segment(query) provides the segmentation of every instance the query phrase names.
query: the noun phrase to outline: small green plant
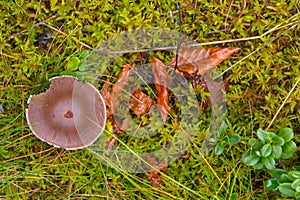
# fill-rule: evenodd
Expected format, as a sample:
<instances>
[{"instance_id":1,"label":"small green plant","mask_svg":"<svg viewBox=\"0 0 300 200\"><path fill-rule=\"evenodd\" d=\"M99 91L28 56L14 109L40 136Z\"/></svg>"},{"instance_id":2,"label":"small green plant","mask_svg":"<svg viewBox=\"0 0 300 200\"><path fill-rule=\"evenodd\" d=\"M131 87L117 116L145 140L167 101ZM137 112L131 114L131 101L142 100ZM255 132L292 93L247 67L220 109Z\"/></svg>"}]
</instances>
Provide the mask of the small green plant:
<instances>
[{"instance_id":1,"label":"small green plant","mask_svg":"<svg viewBox=\"0 0 300 200\"><path fill-rule=\"evenodd\" d=\"M240 136L236 134L227 135L225 136L226 131L227 127L227 126L226 122L223 122L220 127L219 130L218 138L219 138L216 143L216 145L214 151L215 155L220 155L222 154L224 150L226 145L232 145L237 144L240 140Z\"/></svg>"},{"instance_id":2,"label":"small green plant","mask_svg":"<svg viewBox=\"0 0 300 200\"><path fill-rule=\"evenodd\" d=\"M296 168L292 171L288 171L281 169L275 169L270 172L272 179L269 180L264 182L264 187L269 190L278 191L280 192L282 197L294 197L294 198L299 200L300 198L300 170L299 166L298 169Z\"/></svg>"},{"instance_id":3,"label":"small green plant","mask_svg":"<svg viewBox=\"0 0 300 200\"><path fill-rule=\"evenodd\" d=\"M261 129L260 128L257 132L258 139L253 138L249 140L248 144L251 148L243 154L242 160L245 165L251 166L255 169L261 169L264 167L270 170L275 169L275 164L278 159L287 159L291 157L297 148L296 144L291 140L294 136L292 129L288 128L282 128L277 135L272 132L268 132Z\"/></svg>"}]
</instances>

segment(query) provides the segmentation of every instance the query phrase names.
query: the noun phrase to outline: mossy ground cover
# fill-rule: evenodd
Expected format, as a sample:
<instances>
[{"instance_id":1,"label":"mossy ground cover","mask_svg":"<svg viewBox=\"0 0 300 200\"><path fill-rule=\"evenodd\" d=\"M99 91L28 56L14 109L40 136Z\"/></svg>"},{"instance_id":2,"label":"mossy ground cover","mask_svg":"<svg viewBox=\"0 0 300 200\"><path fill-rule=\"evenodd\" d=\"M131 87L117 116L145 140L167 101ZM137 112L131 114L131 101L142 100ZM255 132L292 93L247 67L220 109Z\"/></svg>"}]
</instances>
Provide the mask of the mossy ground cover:
<instances>
[{"instance_id":1,"label":"mossy ground cover","mask_svg":"<svg viewBox=\"0 0 300 200\"><path fill-rule=\"evenodd\" d=\"M18 0L16 1L1 1L0 34L0 70L0 103L2 108L0 112L0 197L8 199L130 199L230 199L274 199L280 197L279 193L271 192L264 189L262 182L270 178L269 172L265 170L254 171L241 162L243 152L247 150L247 142L254 136L257 129L261 128L276 132L283 127L291 127L297 137L300 133L300 94L299 85L294 89L275 119L272 120L299 77L300 71L300 34L299 16L300 6L298 0L286 1L180 1L180 13L182 20L182 27L175 22L179 14L175 1L83 1L30 1ZM94 157L87 149L71 151L55 148L37 139L28 128L25 116L28 96L45 91L49 85L48 79L54 76L72 74L76 72L86 53L103 41L121 32L141 27L154 27L167 28L181 31L199 43L220 41L209 46L238 46L243 50L220 65L219 71L231 68L229 95L227 94L227 134L237 134L241 136L241 143L227 147L222 155L217 156L212 153L201 159L198 150L201 146L201 141L196 139L187 151L190 155L189 160L179 159L169 166L159 188L152 187L146 174L130 174L111 167L111 163L104 164ZM292 158L278 163L279 168L289 169L300 164L299 157L296 153ZM122 70L120 66L111 68L116 75ZM234 42L219 42L234 39ZM240 41L236 39L248 38Z\"/></svg>"}]
</instances>

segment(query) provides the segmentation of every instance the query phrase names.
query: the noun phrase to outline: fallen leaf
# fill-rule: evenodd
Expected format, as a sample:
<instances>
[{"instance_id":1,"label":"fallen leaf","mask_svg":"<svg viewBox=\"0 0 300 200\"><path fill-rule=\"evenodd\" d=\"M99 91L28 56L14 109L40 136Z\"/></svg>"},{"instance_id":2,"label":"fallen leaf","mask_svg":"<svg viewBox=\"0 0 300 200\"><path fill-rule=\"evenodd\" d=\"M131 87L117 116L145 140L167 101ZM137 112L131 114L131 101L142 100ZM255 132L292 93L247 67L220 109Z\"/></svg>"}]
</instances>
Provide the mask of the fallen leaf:
<instances>
[{"instance_id":1,"label":"fallen leaf","mask_svg":"<svg viewBox=\"0 0 300 200\"><path fill-rule=\"evenodd\" d=\"M209 48L182 49L178 52L177 65L176 64L176 56L175 54L169 64L170 67L176 68L177 71L186 77L192 80L192 84L196 92L197 90L197 86L203 87L205 92L210 93L210 96L204 100L198 95L199 106L205 111L208 106L211 105L211 99L221 97L224 95L220 94L214 94L218 91L222 91L220 89L224 88L227 93L229 89L229 80L226 76L223 81L213 81L207 73L222 62L240 49L239 47L219 48L211 47ZM214 101L220 103L221 99L214 99Z\"/></svg>"},{"instance_id":2,"label":"fallen leaf","mask_svg":"<svg viewBox=\"0 0 300 200\"><path fill-rule=\"evenodd\" d=\"M166 69L166 67L163 62L158 59L154 57L152 57L151 60L152 71L154 78L154 84L157 91L157 100L158 108L162 119L165 123L167 116L168 116L170 111L170 107L168 103L168 77Z\"/></svg>"},{"instance_id":3,"label":"fallen leaf","mask_svg":"<svg viewBox=\"0 0 300 200\"><path fill-rule=\"evenodd\" d=\"M135 65L126 64L122 66L124 67L119 75L117 80L113 86L111 94L111 103L112 113L114 114L119 104L119 95L122 91L124 87L128 82L128 80L130 73L130 68L131 70L134 66Z\"/></svg>"},{"instance_id":4,"label":"fallen leaf","mask_svg":"<svg viewBox=\"0 0 300 200\"><path fill-rule=\"evenodd\" d=\"M151 106L155 104L155 101L149 97L149 96L144 93L139 89L138 88L134 90L134 91L131 95L131 97L129 103L130 108L133 112L135 114L139 117L149 112Z\"/></svg>"},{"instance_id":5,"label":"fallen leaf","mask_svg":"<svg viewBox=\"0 0 300 200\"><path fill-rule=\"evenodd\" d=\"M229 91L229 86L230 82L229 81L229 77L227 77L224 79L223 80L225 91L227 94Z\"/></svg>"},{"instance_id":6,"label":"fallen leaf","mask_svg":"<svg viewBox=\"0 0 300 200\"><path fill-rule=\"evenodd\" d=\"M116 141L116 139L117 138L113 137L108 141L106 143L106 150L110 151L110 149L111 151Z\"/></svg>"},{"instance_id":7,"label":"fallen leaf","mask_svg":"<svg viewBox=\"0 0 300 200\"><path fill-rule=\"evenodd\" d=\"M152 166L150 170L148 172L149 177L150 181L150 182L153 186L157 188L162 182L162 175L159 173L161 172L165 173L166 171L167 166L165 162L163 160L159 162L153 157L151 157L147 152L146 157L146 161Z\"/></svg>"},{"instance_id":8,"label":"fallen leaf","mask_svg":"<svg viewBox=\"0 0 300 200\"><path fill-rule=\"evenodd\" d=\"M111 99L111 91L110 93L109 88L111 85L109 77L105 82L103 86L102 85L101 94L104 100L106 107L106 117L109 118L112 116L112 112Z\"/></svg>"},{"instance_id":9,"label":"fallen leaf","mask_svg":"<svg viewBox=\"0 0 300 200\"><path fill-rule=\"evenodd\" d=\"M121 129L117 123L114 119L112 115L111 117L107 119L107 120L111 121L113 128L113 134L115 134L117 136L125 133L121 130ZM112 149L114 145L117 140L117 138L115 137L110 138L112 139L108 139L110 140L106 142L106 150L112 150Z\"/></svg>"},{"instance_id":10,"label":"fallen leaf","mask_svg":"<svg viewBox=\"0 0 300 200\"><path fill-rule=\"evenodd\" d=\"M240 50L240 48L238 47L230 47L224 48L208 47L210 48L205 48L183 49L179 50L178 55L177 62L177 66L176 63L176 54L174 55L172 59L168 65L175 68L175 65L177 71L185 75L185 73L189 74L190 75L202 76L218 65L223 61L230 57L232 54Z\"/></svg>"},{"instance_id":11,"label":"fallen leaf","mask_svg":"<svg viewBox=\"0 0 300 200\"><path fill-rule=\"evenodd\" d=\"M229 79L227 75L224 79L225 80L212 80L210 74L207 74L202 77L203 76L195 76L191 81L193 87L196 93L196 96L199 103L199 106L204 112L208 106L211 106L211 99L213 99L213 102L218 104L216 105L221 105L222 101L223 94L222 92L224 89L227 94L229 90ZM198 89L199 86L203 88L203 91L210 94L209 96L206 96L206 100L202 99Z\"/></svg>"},{"instance_id":12,"label":"fallen leaf","mask_svg":"<svg viewBox=\"0 0 300 200\"><path fill-rule=\"evenodd\" d=\"M116 122L113 117L112 104L111 97L112 92L109 91L109 88L111 85L109 78L107 78L101 90L101 94L104 100L106 107L106 116L108 121L111 121L113 128L113 134L117 135L122 134L123 134L123 132ZM106 150L111 150L116 141L116 138L112 137L106 144Z\"/></svg>"}]
</instances>

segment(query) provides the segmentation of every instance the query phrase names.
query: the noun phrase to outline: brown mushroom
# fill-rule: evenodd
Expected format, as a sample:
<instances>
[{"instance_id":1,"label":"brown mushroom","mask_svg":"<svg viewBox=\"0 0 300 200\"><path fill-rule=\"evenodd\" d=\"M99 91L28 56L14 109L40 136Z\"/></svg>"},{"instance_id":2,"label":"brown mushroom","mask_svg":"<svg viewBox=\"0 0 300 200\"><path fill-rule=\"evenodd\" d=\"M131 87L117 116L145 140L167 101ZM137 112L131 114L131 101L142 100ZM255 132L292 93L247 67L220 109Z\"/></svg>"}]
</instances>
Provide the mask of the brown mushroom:
<instances>
[{"instance_id":1,"label":"brown mushroom","mask_svg":"<svg viewBox=\"0 0 300 200\"><path fill-rule=\"evenodd\" d=\"M69 76L62 76L50 79L51 84L49 89L45 92L40 94L31 96L28 100L29 107L26 111L27 122L34 135L43 141L55 146L64 148L68 150L79 149L86 147L93 143L102 134L106 121L106 108L102 97L96 88L91 84L78 81L75 77Z\"/></svg>"}]
</instances>

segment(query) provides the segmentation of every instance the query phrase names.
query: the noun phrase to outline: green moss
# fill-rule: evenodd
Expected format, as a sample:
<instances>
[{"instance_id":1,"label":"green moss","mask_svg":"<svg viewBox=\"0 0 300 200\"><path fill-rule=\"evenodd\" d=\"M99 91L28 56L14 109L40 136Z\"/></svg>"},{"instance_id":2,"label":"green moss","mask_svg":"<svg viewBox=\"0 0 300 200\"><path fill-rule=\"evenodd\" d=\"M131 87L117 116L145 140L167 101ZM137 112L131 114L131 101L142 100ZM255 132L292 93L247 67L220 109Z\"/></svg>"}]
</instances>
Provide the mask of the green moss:
<instances>
[{"instance_id":1,"label":"green moss","mask_svg":"<svg viewBox=\"0 0 300 200\"><path fill-rule=\"evenodd\" d=\"M95 47L109 38L123 31L143 27L158 27L180 30L198 42L219 41L260 35L283 23L295 22L300 17L287 21L299 11L298 1L248 1L244 10L241 1L200 1L181 0L182 27L177 26L169 11L178 16L176 1L114 1L110 0L72 1L48 1L18 0L1 2L2 11L0 15L0 103L4 110L0 115L0 198L15 199L65 199L70 198L113 199L197 199L228 199L233 192L247 199L256 199L275 198L273 194L259 189L270 176L264 171L254 173L247 167L241 163L241 155L246 149L246 144L258 128L266 128L299 76L299 25L267 45L267 43L292 25L283 26L261 39L230 43L221 46L240 46L242 51L220 65L219 71L223 71L255 50L261 49L234 67L230 79L230 89L227 95L227 108L228 134L237 134L242 137L241 142L225 149L223 154L219 156L211 154L202 159L199 153L210 115L203 115L203 126L192 144L187 151L192 157L186 161L179 159L171 163L167 170L168 177L163 177L164 183L157 189L150 186L148 178L145 174L128 174L101 163L88 150L70 151L54 148L35 138L26 124L25 113L29 96L46 90L49 85L48 79L54 76L74 73L78 66L83 63L86 52L90 49L85 46ZM286 103L269 130L275 132L284 127L291 127L298 137L300 132L300 91L298 86ZM128 138L128 145L135 149L156 147L170 139L172 132L167 128L160 138L154 138L139 145L139 140ZM287 169L299 164L299 156L295 156L279 164ZM122 66L118 64L107 66L113 81L120 72ZM41 33L51 33L51 39L46 41L46 45L41 45ZM126 60L131 61L139 56L129 55ZM35 24L44 20L48 26ZM164 52L156 54L163 58ZM56 14L60 15L51 19Z\"/></svg>"}]
</instances>

